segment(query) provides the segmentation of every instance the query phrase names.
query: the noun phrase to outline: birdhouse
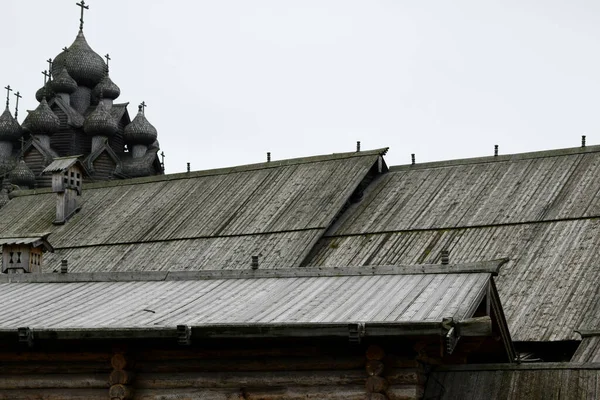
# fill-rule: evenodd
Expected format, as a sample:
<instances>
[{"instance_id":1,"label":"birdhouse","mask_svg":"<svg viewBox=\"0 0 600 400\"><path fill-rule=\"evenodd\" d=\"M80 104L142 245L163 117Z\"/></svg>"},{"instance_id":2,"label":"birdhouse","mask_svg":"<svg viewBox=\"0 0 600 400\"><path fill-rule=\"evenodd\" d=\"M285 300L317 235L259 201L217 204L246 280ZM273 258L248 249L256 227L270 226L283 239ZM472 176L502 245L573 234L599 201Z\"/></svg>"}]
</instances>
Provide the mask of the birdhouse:
<instances>
[{"instance_id":1,"label":"birdhouse","mask_svg":"<svg viewBox=\"0 0 600 400\"><path fill-rule=\"evenodd\" d=\"M38 273L42 271L43 252L48 251L54 252L53 248L47 240L48 233L41 236L37 236L14 238L0 238L0 245L2 245L2 273L7 273L11 274L18 273Z\"/></svg>"}]
</instances>

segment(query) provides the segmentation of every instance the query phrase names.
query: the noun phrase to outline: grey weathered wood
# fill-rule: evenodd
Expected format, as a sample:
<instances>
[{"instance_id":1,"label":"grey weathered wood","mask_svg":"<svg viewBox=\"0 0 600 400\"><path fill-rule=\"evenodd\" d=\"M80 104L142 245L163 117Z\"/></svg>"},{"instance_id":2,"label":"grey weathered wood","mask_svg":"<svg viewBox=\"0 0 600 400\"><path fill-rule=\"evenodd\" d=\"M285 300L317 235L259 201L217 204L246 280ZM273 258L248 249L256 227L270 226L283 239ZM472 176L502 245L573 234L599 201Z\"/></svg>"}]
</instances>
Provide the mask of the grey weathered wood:
<instances>
[{"instance_id":1,"label":"grey weathered wood","mask_svg":"<svg viewBox=\"0 0 600 400\"><path fill-rule=\"evenodd\" d=\"M390 275L439 274L482 273L497 274L499 269L507 260L498 260L473 263L441 265L394 265L328 268L283 268L268 270L253 270L249 268L245 270L229 270L177 271L166 272L158 271L136 272L104 272L56 274L31 274L15 276L5 275L0 275L0 282L30 282L34 283L51 282L102 282L155 281L178 281L201 280L230 279L286 278L307 277L373 276Z\"/></svg>"},{"instance_id":2,"label":"grey weathered wood","mask_svg":"<svg viewBox=\"0 0 600 400\"><path fill-rule=\"evenodd\" d=\"M481 336L492 336L492 319L488 316L484 316L482 317L472 318L468 319L458 322L457 327L457 333L459 336L463 336L467 337L472 336L476 337Z\"/></svg>"}]
</instances>

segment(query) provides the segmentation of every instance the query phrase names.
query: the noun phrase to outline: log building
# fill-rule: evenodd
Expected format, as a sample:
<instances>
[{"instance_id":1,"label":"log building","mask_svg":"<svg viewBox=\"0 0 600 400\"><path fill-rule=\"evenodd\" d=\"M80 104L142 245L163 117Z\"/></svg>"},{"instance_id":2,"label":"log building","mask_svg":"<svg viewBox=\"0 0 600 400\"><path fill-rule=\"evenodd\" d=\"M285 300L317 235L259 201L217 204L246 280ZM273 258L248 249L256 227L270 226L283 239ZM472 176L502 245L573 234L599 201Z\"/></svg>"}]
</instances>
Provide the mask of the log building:
<instances>
[{"instance_id":1,"label":"log building","mask_svg":"<svg viewBox=\"0 0 600 400\"><path fill-rule=\"evenodd\" d=\"M54 60L51 79L40 92L40 105L21 126L8 110L0 118L0 153L6 167L0 204L0 243L3 252L0 279L0 399L234 399L261 400L332 399L590 399L600 397L600 199L600 145L532 153L387 167L386 148L165 175L157 158L156 130L146 121L143 105L132 122L125 107L114 104L118 90L110 80L106 63L91 51L81 29L74 44Z\"/></svg>"}]
</instances>

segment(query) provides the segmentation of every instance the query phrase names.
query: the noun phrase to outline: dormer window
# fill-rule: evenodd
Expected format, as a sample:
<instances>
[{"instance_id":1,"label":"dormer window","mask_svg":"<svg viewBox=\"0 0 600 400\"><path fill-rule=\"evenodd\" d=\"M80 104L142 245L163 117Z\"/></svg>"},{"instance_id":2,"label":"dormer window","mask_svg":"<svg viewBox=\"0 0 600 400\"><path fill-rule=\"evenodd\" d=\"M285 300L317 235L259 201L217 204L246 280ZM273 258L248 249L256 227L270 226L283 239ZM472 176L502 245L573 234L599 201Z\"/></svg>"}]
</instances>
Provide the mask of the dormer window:
<instances>
[{"instance_id":1,"label":"dormer window","mask_svg":"<svg viewBox=\"0 0 600 400\"><path fill-rule=\"evenodd\" d=\"M14 274L17 273L40 273L42 270L43 252L48 251L54 252L53 248L47 240L49 234L45 234L40 236L35 236L14 238L0 238L0 245L2 245L2 251L3 255L2 262L2 273Z\"/></svg>"}]
</instances>

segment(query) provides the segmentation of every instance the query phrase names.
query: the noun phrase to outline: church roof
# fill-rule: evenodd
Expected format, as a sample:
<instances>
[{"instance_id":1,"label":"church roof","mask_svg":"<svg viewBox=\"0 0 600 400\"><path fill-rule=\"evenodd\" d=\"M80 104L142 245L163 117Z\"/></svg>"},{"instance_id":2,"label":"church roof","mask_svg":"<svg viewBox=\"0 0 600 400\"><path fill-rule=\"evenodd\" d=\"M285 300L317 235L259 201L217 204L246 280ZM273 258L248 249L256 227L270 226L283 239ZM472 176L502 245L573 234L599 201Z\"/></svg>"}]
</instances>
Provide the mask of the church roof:
<instances>
[{"instance_id":1,"label":"church roof","mask_svg":"<svg viewBox=\"0 0 600 400\"><path fill-rule=\"evenodd\" d=\"M597 300L600 286L600 267L596 261L600 256L600 199L597 195L599 190L600 146L587 147L526 154L393 167L368 187L362 200L351 206L321 241L307 265L313 267L407 263L437 263L442 249L449 249L452 262L471 262L506 257L510 260L497 279L498 288L513 338L517 341L578 340L575 330L592 320L600 327L600 304Z\"/></svg>"}]
</instances>

